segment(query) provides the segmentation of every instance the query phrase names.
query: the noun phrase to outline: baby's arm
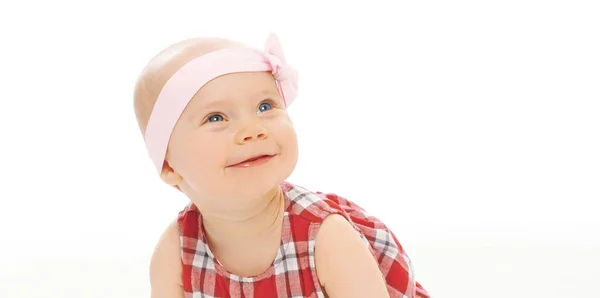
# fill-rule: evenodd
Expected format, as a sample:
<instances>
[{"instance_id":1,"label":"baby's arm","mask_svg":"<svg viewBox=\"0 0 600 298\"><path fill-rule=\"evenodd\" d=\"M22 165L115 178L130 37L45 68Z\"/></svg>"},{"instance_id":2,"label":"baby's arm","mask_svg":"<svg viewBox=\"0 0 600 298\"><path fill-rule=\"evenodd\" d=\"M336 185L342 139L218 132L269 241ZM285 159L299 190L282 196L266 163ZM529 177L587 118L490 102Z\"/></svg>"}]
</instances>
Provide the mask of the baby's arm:
<instances>
[{"instance_id":1,"label":"baby's arm","mask_svg":"<svg viewBox=\"0 0 600 298\"><path fill-rule=\"evenodd\" d=\"M389 297L386 284L376 261L366 245L348 221L339 215L330 215L322 223L315 241L315 258L317 274L320 282L330 298L342 297L346 298L359 297L369 297L378 298Z\"/></svg>"},{"instance_id":2,"label":"baby's arm","mask_svg":"<svg viewBox=\"0 0 600 298\"><path fill-rule=\"evenodd\" d=\"M151 259L150 268L151 298L184 298L182 280L182 268L180 254L179 234L177 222L173 221L163 233L156 246L155 250Z\"/></svg>"}]
</instances>

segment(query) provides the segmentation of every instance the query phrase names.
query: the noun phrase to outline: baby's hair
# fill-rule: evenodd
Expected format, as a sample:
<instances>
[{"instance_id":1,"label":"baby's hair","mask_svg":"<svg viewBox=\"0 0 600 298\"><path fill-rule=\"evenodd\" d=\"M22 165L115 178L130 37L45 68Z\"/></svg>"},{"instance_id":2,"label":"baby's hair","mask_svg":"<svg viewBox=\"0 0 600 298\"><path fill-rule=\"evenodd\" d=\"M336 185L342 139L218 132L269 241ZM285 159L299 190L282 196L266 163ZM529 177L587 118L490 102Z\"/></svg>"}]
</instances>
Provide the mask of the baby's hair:
<instances>
[{"instance_id":1,"label":"baby's hair","mask_svg":"<svg viewBox=\"0 0 600 298\"><path fill-rule=\"evenodd\" d=\"M134 108L140 131L144 135L153 108L161 90L171 76L184 65L190 61L205 54L222 49L237 47L248 47L247 45L231 40L220 38L209 37L207 38L196 38L183 40L168 47L160 52L150 60L139 76L135 85L134 92Z\"/></svg>"}]
</instances>

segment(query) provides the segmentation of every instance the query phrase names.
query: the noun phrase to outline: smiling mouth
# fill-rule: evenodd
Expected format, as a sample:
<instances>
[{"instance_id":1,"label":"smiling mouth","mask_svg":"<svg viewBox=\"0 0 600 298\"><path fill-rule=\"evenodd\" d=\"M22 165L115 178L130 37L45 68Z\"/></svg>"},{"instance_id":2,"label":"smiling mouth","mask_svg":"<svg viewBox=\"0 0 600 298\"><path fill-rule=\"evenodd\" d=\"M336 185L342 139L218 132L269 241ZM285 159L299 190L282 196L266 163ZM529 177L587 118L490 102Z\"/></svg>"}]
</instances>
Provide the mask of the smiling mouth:
<instances>
[{"instance_id":1,"label":"smiling mouth","mask_svg":"<svg viewBox=\"0 0 600 298\"><path fill-rule=\"evenodd\" d=\"M229 166L230 167L241 168L245 168L259 165L265 163L275 156L276 155L262 155L255 157L251 158L239 163Z\"/></svg>"}]
</instances>

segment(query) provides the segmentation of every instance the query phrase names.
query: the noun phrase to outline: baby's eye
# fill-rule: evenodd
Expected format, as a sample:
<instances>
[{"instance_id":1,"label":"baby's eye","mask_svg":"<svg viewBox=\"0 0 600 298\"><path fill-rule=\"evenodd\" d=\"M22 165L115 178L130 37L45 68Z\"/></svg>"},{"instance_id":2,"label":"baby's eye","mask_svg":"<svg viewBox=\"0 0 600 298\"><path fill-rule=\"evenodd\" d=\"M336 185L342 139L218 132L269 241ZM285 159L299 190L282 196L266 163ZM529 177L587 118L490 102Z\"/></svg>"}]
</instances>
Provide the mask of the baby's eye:
<instances>
[{"instance_id":1,"label":"baby's eye","mask_svg":"<svg viewBox=\"0 0 600 298\"><path fill-rule=\"evenodd\" d=\"M218 114L215 114L213 115L208 118L208 122L213 122L222 121L224 120L222 116Z\"/></svg>"},{"instance_id":2,"label":"baby's eye","mask_svg":"<svg viewBox=\"0 0 600 298\"><path fill-rule=\"evenodd\" d=\"M264 103L262 103L259 107L259 112L263 112L272 108L271 104L266 102Z\"/></svg>"}]
</instances>

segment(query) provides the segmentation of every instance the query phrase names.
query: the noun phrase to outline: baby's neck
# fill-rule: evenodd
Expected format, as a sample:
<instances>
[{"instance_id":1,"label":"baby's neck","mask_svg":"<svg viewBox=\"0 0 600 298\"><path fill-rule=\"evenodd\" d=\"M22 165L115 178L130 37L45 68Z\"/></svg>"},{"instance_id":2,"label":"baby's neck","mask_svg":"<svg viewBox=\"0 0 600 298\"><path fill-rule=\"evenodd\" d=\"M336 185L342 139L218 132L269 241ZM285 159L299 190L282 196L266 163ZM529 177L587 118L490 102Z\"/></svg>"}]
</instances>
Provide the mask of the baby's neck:
<instances>
[{"instance_id":1,"label":"baby's neck","mask_svg":"<svg viewBox=\"0 0 600 298\"><path fill-rule=\"evenodd\" d=\"M277 187L264 196L260 204L246 214L235 217L227 217L208 214L203 214L203 224L211 249L218 250L223 247L229 247L233 246L237 247L241 244L247 244L265 241L274 237L280 237L285 203L281 189Z\"/></svg>"}]
</instances>

